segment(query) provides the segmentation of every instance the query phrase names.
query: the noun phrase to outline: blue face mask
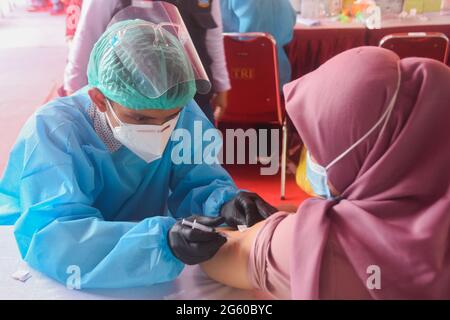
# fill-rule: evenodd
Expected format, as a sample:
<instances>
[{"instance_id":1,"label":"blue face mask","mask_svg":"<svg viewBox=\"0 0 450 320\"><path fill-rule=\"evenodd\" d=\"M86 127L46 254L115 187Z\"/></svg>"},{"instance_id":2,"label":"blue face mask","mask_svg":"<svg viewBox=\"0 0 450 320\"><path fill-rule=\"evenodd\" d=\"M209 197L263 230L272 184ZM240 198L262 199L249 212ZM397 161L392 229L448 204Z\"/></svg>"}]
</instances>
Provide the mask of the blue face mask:
<instances>
[{"instance_id":1,"label":"blue face mask","mask_svg":"<svg viewBox=\"0 0 450 320\"><path fill-rule=\"evenodd\" d=\"M316 195L326 199L334 199L328 186L328 180L327 173L325 168L312 161L309 151L308 150L306 158L306 175L311 187Z\"/></svg>"}]
</instances>

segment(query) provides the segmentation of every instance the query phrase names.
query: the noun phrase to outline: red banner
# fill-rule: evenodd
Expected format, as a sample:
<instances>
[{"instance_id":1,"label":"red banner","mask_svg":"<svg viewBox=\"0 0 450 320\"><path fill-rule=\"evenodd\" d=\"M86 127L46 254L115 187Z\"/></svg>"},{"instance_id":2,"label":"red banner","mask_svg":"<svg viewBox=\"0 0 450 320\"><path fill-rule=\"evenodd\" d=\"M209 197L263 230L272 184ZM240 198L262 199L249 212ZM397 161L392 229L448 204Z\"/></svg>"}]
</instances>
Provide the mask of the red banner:
<instances>
[{"instance_id":1,"label":"red banner","mask_svg":"<svg viewBox=\"0 0 450 320\"><path fill-rule=\"evenodd\" d=\"M66 9L66 37L73 37L75 33L81 13L81 8L83 0L69 0Z\"/></svg>"}]
</instances>

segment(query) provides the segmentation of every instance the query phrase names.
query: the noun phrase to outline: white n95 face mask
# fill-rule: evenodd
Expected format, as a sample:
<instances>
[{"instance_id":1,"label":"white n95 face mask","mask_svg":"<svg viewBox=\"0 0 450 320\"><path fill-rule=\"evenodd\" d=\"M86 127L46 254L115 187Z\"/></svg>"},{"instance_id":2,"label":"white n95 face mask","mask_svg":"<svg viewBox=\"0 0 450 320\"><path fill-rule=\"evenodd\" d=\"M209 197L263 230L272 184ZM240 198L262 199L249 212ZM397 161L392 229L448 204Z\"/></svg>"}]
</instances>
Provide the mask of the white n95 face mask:
<instances>
[{"instance_id":1,"label":"white n95 face mask","mask_svg":"<svg viewBox=\"0 0 450 320\"><path fill-rule=\"evenodd\" d=\"M179 116L179 115L172 119L161 125L139 125L123 123L118 117L114 111L108 99L106 99L107 104L110 111L119 126L113 127L107 113L106 118L115 138L139 157L148 163L150 163L158 159L160 159L168 143L172 133L176 126Z\"/></svg>"}]
</instances>

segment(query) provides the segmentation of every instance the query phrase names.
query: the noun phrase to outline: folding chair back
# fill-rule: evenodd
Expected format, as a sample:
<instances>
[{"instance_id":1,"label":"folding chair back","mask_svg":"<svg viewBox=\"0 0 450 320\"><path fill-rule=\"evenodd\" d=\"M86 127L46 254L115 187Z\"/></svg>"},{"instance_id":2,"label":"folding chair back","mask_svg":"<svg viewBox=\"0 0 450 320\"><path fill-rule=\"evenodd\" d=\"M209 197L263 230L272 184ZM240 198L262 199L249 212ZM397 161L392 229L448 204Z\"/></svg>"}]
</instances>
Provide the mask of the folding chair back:
<instances>
[{"instance_id":1,"label":"folding chair back","mask_svg":"<svg viewBox=\"0 0 450 320\"><path fill-rule=\"evenodd\" d=\"M412 57L422 57L434 59L446 63L448 56L449 40L445 34L436 32L432 33L420 32L414 32L412 33L398 33L385 36L380 42L379 46L396 52L401 58Z\"/></svg>"}]
</instances>

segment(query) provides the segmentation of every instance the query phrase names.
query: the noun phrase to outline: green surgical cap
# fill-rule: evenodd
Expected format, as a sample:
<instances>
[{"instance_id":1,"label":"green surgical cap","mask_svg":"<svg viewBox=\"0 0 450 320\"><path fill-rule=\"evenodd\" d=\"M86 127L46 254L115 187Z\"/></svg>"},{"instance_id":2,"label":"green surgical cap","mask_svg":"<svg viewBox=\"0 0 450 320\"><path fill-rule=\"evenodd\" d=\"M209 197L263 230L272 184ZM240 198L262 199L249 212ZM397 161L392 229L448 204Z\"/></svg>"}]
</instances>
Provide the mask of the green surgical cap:
<instances>
[{"instance_id":1,"label":"green surgical cap","mask_svg":"<svg viewBox=\"0 0 450 320\"><path fill-rule=\"evenodd\" d=\"M91 54L87 72L89 86L97 88L109 99L127 108L136 110L151 109L171 109L184 106L193 99L196 92L195 78L192 67L179 39L168 31L144 20L126 20L114 24L108 28L95 45Z\"/></svg>"}]
</instances>

